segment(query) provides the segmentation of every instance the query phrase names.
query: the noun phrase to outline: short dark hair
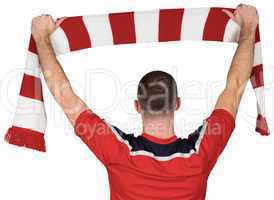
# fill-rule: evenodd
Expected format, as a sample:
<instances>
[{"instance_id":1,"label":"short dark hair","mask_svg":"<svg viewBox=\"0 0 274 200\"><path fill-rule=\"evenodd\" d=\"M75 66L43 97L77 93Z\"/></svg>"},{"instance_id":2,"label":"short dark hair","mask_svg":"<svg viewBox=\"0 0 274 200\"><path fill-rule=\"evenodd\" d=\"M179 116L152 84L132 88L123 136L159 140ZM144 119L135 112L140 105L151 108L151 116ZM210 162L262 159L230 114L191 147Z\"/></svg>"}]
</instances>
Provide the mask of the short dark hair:
<instances>
[{"instance_id":1,"label":"short dark hair","mask_svg":"<svg viewBox=\"0 0 274 200\"><path fill-rule=\"evenodd\" d=\"M138 89L137 94L141 107L147 114L155 115L164 114L175 110L176 100L178 96L176 80L169 74L165 72L161 71L152 71L143 76L138 85Z\"/></svg>"}]
</instances>

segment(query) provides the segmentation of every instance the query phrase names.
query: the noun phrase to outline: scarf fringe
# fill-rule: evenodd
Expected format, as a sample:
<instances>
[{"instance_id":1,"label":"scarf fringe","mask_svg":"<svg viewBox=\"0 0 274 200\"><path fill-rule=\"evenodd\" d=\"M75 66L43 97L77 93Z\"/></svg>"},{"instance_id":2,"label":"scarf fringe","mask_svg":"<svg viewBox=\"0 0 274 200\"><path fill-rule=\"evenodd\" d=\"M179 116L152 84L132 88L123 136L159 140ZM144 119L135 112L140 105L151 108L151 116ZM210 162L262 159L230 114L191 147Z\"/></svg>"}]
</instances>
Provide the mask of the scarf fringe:
<instances>
[{"instance_id":1,"label":"scarf fringe","mask_svg":"<svg viewBox=\"0 0 274 200\"><path fill-rule=\"evenodd\" d=\"M255 131L259 133L263 136L267 136L270 135L270 134L267 123L266 119L261 115L259 114L257 118L256 124L256 128Z\"/></svg>"},{"instance_id":2,"label":"scarf fringe","mask_svg":"<svg viewBox=\"0 0 274 200\"><path fill-rule=\"evenodd\" d=\"M5 140L10 144L16 145L17 146L24 147L42 152L46 152L46 147L44 138L44 134L39 132L34 131L29 129L13 126L10 128L9 128L7 133L5 136Z\"/></svg>"}]
</instances>

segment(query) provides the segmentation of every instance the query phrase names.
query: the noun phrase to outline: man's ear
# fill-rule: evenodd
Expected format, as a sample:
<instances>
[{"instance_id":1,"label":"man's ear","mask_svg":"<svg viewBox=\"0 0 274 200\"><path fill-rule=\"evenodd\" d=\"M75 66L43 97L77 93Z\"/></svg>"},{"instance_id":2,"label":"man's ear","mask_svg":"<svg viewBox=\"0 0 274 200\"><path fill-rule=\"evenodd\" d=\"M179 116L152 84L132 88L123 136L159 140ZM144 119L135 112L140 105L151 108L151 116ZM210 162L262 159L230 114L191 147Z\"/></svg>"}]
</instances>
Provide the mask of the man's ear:
<instances>
[{"instance_id":1,"label":"man's ear","mask_svg":"<svg viewBox=\"0 0 274 200\"><path fill-rule=\"evenodd\" d=\"M176 104L175 109L176 111L180 109L179 108L181 107L181 101L180 97L177 97L176 100Z\"/></svg>"},{"instance_id":2,"label":"man's ear","mask_svg":"<svg viewBox=\"0 0 274 200\"><path fill-rule=\"evenodd\" d=\"M135 110L139 113L141 113L141 106L139 101L137 100L134 101Z\"/></svg>"}]
</instances>

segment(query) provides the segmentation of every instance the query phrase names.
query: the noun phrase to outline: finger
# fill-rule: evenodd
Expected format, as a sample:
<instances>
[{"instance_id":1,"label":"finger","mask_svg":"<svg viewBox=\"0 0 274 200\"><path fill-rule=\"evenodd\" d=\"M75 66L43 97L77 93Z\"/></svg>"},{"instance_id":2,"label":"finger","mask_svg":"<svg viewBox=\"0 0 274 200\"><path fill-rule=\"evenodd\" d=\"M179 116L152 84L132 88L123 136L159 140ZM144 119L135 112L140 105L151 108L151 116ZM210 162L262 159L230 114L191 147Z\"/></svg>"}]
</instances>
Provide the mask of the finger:
<instances>
[{"instance_id":1,"label":"finger","mask_svg":"<svg viewBox=\"0 0 274 200\"><path fill-rule=\"evenodd\" d=\"M40 16L48 17L52 15L49 14L41 14Z\"/></svg>"},{"instance_id":2,"label":"finger","mask_svg":"<svg viewBox=\"0 0 274 200\"><path fill-rule=\"evenodd\" d=\"M47 16L51 19L51 20L54 24L55 23L53 17L50 15Z\"/></svg>"},{"instance_id":3,"label":"finger","mask_svg":"<svg viewBox=\"0 0 274 200\"><path fill-rule=\"evenodd\" d=\"M67 17L61 17L63 18L58 18L55 23L55 24L58 28Z\"/></svg>"},{"instance_id":4,"label":"finger","mask_svg":"<svg viewBox=\"0 0 274 200\"><path fill-rule=\"evenodd\" d=\"M247 4L241 4L241 7L239 8L245 8L250 6Z\"/></svg>"},{"instance_id":5,"label":"finger","mask_svg":"<svg viewBox=\"0 0 274 200\"><path fill-rule=\"evenodd\" d=\"M241 9L244 8L243 5L244 4L239 4L234 11L234 16L238 14Z\"/></svg>"},{"instance_id":6,"label":"finger","mask_svg":"<svg viewBox=\"0 0 274 200\"><path fill-rule=\"evenodd\" d=\"M233 20L235 19L235 18L234 14L230 11L225 9L221 10L230 18Z\"/></svg>"},{"instance_id":7,"label":"finger","mask_svg":"<svg viewBox=\"0 0 274 200\"><path fill-rule=\"evenodd\" d=\"M234 11L234 16L238 13L239 9L237 7Z\"/></svg>"}]
</instances>

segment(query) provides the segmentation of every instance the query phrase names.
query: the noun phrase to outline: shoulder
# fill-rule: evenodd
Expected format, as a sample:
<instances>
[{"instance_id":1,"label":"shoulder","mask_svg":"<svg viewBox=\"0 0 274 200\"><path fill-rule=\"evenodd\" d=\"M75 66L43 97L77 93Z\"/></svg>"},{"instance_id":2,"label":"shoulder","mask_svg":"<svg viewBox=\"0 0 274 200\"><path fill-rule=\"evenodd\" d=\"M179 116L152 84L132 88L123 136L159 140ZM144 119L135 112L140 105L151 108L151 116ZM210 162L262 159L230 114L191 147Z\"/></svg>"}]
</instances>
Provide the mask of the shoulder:
<instances>
[{"instance_id":1,"label":"shoulder","mask_svg":"<svg viewBox=\"0 0 274 200\"><path fill-rule=\"evenodd\" d=\"M207 130L211 132L223 131L228 130L233 130L235 127L235 119L232 114L228 111L224 109L215 109L211 114L206 120L207 126Z\"/></svg>"}]
</instances>

